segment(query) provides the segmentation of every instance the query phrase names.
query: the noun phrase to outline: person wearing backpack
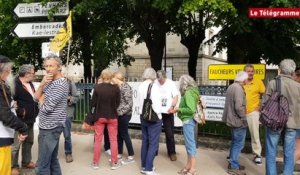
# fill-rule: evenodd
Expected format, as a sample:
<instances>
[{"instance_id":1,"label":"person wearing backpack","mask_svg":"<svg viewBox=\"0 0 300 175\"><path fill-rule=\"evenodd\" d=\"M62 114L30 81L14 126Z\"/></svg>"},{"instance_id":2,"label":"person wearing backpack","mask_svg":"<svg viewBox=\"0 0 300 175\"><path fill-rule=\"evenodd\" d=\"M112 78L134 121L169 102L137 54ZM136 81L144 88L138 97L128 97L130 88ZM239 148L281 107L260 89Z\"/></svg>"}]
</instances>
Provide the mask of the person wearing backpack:
<instances>
[{"instance_id":1,"label":"person wearing backpack","mask_svg":"<svg viewBox=\"0 0 300 175\"><path fill-rule=\"evenodd\" d=\"M260 99L262 95L263 95L265 91L265 87L262 81L262 80L255 78L254 77L255 70L253 65L252 64L248 64L244 67L244 71L248 73L248 78L245 85L244 84L244 88L246 95L246 117L250 134L251 138L251 143L252 151L254 155L254 159L253 160L256 165L262 165L262 159L261 154L262 148L260 140L259 128L260 104Z\"/></svg>"},{"instance_id":2,"label":"person wearing backpack","mask_svg":"<svg viewBox=\"0 0 300 175\"><path fill-rule=\"evenodd\" d=\"M294 157L294 162L296 165L296 163L300 158L300 129L297 129L295 148ZM296 68L295 73L294 71L293 77L296 82L300 83L300 67Z\"/></svg>"},{"instance_id":3,"label":"person wearing backpack","mask_svg":"<svg viewBox=\"0 0 300 175\"><path fill-rule=\"evenodd\" d=\"M224 122L231 128L232 137L229 156L229 163L227 173L233 175L245 175L244 166L240 165L239 158L241 151L244 147L247 129L246 108L246 99L245 92L243 87L248 77L247 73L243 71L237 73L234 83L229 86L226 91L225 105L222 120Z\"/></svg>"},{"instance_id":4,"label":"person wearing backpack","mask_svg":"<svg viewBox=\"0 0 300 175\"><path fill-rule=\"evenodd\" d=\"M280 88L281 95L282 95L287 99L288 105L288 119L285 128L277 131L273 130L269 127L266 127L266 136L265 140L266 156L266 175L277 175L276 163L277 147L281 134L283 134L284 144L283 148L284 156L284 162L283 175L289 175L293 174L294 168L294 150L296 133L296 129L300 129L300 110L298 109L300 105L299 101L300 97L300 84L293 80L292 74L294 73L296 66L295 62L291 59L285 59L280 62L279 67L279 75L275 78L280 78L281 85ZM265 101L263 104L262 111L264 108L264 106L268 101L272 94L275 90L276 84L275 80L271 80L268 84L265 96Z\"/></svg>"}]
</instances>

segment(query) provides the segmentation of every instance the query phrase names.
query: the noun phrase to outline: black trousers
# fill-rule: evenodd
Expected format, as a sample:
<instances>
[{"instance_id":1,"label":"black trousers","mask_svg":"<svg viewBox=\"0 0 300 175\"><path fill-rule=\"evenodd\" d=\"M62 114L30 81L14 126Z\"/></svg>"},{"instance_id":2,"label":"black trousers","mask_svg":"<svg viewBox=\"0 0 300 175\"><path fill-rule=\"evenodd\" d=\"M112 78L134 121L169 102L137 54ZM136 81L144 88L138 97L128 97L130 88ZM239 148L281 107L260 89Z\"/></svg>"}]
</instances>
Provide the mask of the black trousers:
<instances>
[{"instance_id":1,"label":"black trousers","mask_svg":"<svg viewBox=\"0 0 300 175\"><path fill-rule=\"evenodd\" d=\"M118 154L123 154L123 145L124 141L127 148L128 154L128 156L133 156L134 154L134 152L130 136L129 137L128 126L129 122L131 118L131 115L122 115L124 116L119 116L118 121Z\"/></svg>"},{"instance_id":2,"label":"black trousers","mask_svg":"<svg viewBox=\"0 0 300 175\"><path fill-rule=\"evenodd\" d=\"M174 130L174 115L172 114L162 114L162 117L164 130L166 137L166 143L168 154L169 155L176 154L175 147Z\"/></svg>"},{"instance_id":3,"label":"black trousers","mask_svg":"<svg viewBox=\"0 0 300 175\"><path fill-rule=\"evenodd\" d=\"M106 151L110 149L110 144L108 132L107 126L105 126L104 131L104 150Z\"/></svg>"}]
</instances>

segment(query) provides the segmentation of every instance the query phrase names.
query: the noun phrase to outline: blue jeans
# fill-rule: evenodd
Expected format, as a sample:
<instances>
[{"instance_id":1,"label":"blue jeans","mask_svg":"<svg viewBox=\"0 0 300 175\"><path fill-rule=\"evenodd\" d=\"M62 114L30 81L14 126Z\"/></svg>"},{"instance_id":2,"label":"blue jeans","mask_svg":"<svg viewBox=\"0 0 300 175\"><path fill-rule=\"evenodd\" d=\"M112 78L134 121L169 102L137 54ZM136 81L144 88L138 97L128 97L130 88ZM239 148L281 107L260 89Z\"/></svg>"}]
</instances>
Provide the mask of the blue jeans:
<instances>
[{"instance_id":1,"label":"blue jeans","mask_svg":"<svg viewBox=\"0 0 300 175\"><path fill-rule=\"evenodd\" d=\"M65 139L64 146L65 151L65 155L70 154L72 154L72 144L71 137L72 121L72 117L68 117L66 118L65 127L63 131L63 134Z\"/></svg>"},{"instance_id":2,"label":"blue jeans","mask_svg":"<svg viewBox=\"0 0 300 175\"><path fill-rule=\"evenodd\" d=\"M156 122L149 122L145 121L141 116L140 121L141 119L142 136L142 140L141 157L142 168L145 168L145 171L152 171L153 166L153 162L157 152L158 151L160 134L161 133L162 121L160 120Z\"/></svg>"},{"instance_id":3,"label":"blue jeans","mask_svg":"<svg viewBox=\"0 0 300 175\"><path fill-rule=\"evenodd\" d=\"M277 175L276 160L277 150L277 146L282 132L284 135L284 148L283 146L284 152L284 164L283 175L292 175L294 170L294 150L296 134L296 130L294 129L286 129L282 131L274 131L269 128L266 127L266 175Z\"/></svg>"},{"instance_id":4,"label":"blue jeans","mask_svg":"<svg viewBox=\"0 0 300 175\"><path fill-rule=\"evenodd\" d=\"M195 130L196 122L193 118L187 121L183 122L183 131L185 146L187 153L188 156L191 157L195 157L197 153L195 137Z\"/></svg>"},{"instance_id":5,"label":"blue jeans","mask_svg":"<svg viewBox=\"0 0 300 175\"><path fill-rule=\"evenodd\" d=\"M60 136L63 130L63 126L59 126L57 127L49 130L39 129L38 142L38 155L37 166L35 170L36 171L36 175L62 175L61 170L59 162L57 157L58 153L59 141Z\"/></svg>"},{"instance_id":6,"label":"blue jeans","mask_svg":"<svg viewBox=\"0 0 300 175\"><path fill-rule=\"evenodd\" d=\"M244 147L246 134L247 129L246 127L244 128L233 128L231 129L232 133L232 137L230 151L230 155L229 153L230 159L230 167L233 169L239 169L240 165L239 162L239 158L241 151Z\"/></svg>"}]
</instances>

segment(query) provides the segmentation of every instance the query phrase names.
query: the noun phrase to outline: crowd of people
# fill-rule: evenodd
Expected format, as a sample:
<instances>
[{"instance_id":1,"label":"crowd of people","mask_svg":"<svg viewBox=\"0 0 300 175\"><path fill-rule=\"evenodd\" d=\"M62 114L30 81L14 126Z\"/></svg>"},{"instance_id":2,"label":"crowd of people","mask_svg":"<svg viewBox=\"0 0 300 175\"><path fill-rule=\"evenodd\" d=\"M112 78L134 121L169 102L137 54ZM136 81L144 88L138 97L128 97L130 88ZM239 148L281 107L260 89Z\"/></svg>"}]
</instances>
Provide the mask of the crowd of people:
<instances>
[{"instance_id":1,"label":"crowd of people","mask_svg":"<svg viewBox=\"0 0 300 175\"><path fill-rule=\"evenodd\" d=\"M0 175L19 175L19 151L22 150L21 167L25 168L34 169L37 175L62 174L58 157L59 138L62 133L65 139L64 146L66 163L73 162L71 137L72 119L74 112L74 108L79 96L75 84L62 74L62 62L60 58L55 56L50 56L44 59L43 65L46 73L37 89L31 84L35 74L34 66L27 64L21 66L16 77L12 76L12 61L7 57L0 55L0 155ZM183 124L183 134L187 157L186 164L178 170L178 174L185 175L195 175L197 171L196 160L197 152L195 136L195 128L198 124L194 118L200 94L197 84L190 75L182 75L179 80L179 89L172 80L167 78L166 72L162 70L156 71L152 68L146 68L142 76L143 80L136 91L140 117L142 136L140 173L148 175L154 175L158 174L153 162L158 153L160 134L163 126L165 132L167 153L171 161L177 160L174 136L174 116L175 112ZM135 162L136 157L128 130L128 125L131 118L133 102L132 95L132 89L121 72L113 72L105 68L101 73L92 93L90 111L82 125L83 129L94 130L94 149L91 165L92 169L99 169L100 164L102 140L104 136L104 150L111 155L110 161L112 171L124 165ZM228 174L237 175L244 175L246 167L240 164L239 157L245 143L247 127L250 133L253 156L253 162L257 165L262 165L262 147L260 142L259 125L259 120L261 108L275 90L275 80L271 80L266 88L261 80L254 78L254 66L248 63L242 71L237 73L234 83L229 86L226 92L225 105L222 120L231 128L232 136L228 158ZM300 102L300 69L296 69L296 63L290 59L283 59L279 65L279 77L281 81L281 93L288 99L289 107L289 117L285 129L276 132L270 128L266 127L265 143L266 157L266 175L277 175L276 162L277 146L281 135L283 135L284 153L284 162L283 175L293 174L294 164L300 157L300 112L297 108ZM38 151L38 156L36 164L32 159L31 151L34 138L33 125L37 117L39 118ZM146 98L151 99L151 107L157 116L157 120L150 121L143 117ZM127 154L123 154L124 141L127 149ZM263 95L265 100L261 101Z\"/></svg>"}]
</instances>

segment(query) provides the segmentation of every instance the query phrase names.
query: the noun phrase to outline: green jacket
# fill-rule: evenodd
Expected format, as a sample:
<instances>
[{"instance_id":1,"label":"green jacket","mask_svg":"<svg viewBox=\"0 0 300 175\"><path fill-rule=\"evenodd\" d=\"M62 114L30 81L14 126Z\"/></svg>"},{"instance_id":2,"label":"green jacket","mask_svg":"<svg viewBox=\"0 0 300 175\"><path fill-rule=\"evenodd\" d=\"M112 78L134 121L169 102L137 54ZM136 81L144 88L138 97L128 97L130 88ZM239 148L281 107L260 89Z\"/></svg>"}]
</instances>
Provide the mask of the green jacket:
<instances>
[{"instance_id":1,"label":"green jacket","mask_svg":"<svg viewBox=\"0 0 300 175\"><path fill-rule=\"evenodd\" d=\"M178 116L183 122L192 118L193 118L194 115L196 111L196 105L198 101L199 93L198 87L191 87L186 90L184 94L181 98L181 99L178 110Z\"/></svg>"}]
</instances>

